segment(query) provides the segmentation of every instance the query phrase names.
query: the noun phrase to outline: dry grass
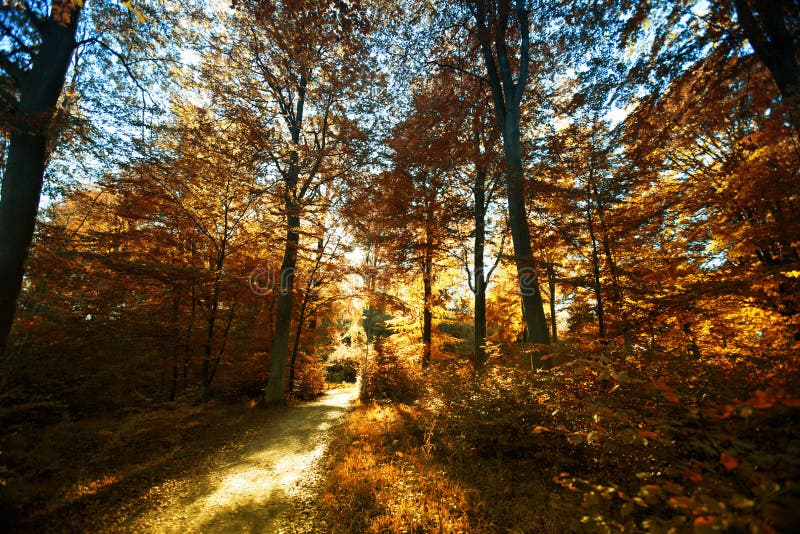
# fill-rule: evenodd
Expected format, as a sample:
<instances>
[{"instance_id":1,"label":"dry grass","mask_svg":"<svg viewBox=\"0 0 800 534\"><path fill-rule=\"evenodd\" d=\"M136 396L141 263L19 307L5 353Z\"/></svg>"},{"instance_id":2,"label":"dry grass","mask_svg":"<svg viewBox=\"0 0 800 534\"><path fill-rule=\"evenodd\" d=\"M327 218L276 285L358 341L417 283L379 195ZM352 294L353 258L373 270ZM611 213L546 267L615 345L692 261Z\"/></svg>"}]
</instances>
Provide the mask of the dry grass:
<instances>
[{"instance_id":1,"label":"dry grass","mask_svg":"<svg viewBox=\"0 0 800 534\"><path fill-rule=\"evenodd\" d=\"M347 420L333 445L329 458L329 475L322 501L332 532L453 533L480 532L561 532L546 515L550 501L546 492L545 481L531 475L537 471L535 465L527 465L528 475L518 470L520 463L513 465L493 460L465 463L458 461L445 462L434 452L429 433L424 427L425 415L419 408L403 404L389 405L370 404L359 408Z\"/></svg>"}]
</instances>

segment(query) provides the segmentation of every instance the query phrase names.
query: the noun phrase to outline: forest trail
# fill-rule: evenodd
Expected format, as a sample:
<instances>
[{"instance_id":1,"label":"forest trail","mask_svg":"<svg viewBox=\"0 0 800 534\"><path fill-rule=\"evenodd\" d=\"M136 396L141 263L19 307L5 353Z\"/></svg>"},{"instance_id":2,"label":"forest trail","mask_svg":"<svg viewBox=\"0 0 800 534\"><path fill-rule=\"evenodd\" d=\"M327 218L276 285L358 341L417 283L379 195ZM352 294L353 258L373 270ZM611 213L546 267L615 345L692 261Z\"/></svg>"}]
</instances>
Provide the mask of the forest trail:
<instances>
[{"instance_id":1,"label":"forest trail","mask_svg":"<svg viewBox=\"0 0 800 534\"><path fill-rule=\"evenodd\" d=\"M357 387L330 390L318 400L291 408L271 426L261 432L242 448L222 449L216 452L205 467L190 475L168 480L151 489L147 499L150 504L133 517L129 517L118 527L125 532L148 532L171 533L204 532L226 533L231 532L300 533L313 531L315 518L313 507L314 487L320 476L319 462L329 443L332 430L352 405L357 395Z\"/></svg>"}]
</instances>

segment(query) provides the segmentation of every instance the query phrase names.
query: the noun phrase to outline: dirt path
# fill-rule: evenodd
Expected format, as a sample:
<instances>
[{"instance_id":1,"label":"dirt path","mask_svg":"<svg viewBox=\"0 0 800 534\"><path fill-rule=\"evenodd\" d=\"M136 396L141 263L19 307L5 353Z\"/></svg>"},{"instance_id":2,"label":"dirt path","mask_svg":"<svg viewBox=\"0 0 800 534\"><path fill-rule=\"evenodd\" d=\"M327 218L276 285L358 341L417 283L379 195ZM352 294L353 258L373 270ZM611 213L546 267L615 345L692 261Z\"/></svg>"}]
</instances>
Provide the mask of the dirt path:
<instances>
[{"instance_id":1,"label":"dirt path","mask_svg":"<svg viewBox=\"0 0 800 534\"><path fill-rule=\"evenodd\" d=\"M123 532L156 532L163 533L207 532L220 533L237 532L268 533L311 532L325 527L314 523L312 500L319 475L319 460L329 443L331 431L350 407L357 393L355 388L330 390L319 400L292 408L272 426L266 428L242 448L219 450L195 473L166 481L151 489L147 497L148 506L117 526Z\"/></svg>"}]
</instances>

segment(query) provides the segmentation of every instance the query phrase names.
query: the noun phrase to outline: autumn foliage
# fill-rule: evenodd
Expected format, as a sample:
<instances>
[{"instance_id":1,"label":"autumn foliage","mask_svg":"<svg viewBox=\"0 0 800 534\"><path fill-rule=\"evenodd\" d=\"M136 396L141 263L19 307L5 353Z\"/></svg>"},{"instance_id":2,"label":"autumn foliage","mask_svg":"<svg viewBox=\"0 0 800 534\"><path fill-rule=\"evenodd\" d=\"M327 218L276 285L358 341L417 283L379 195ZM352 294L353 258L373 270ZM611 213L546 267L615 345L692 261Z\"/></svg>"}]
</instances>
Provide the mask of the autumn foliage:
<instances>
[{"instance_id":1,"label":"autumn foliage","mask_svg":"<svg viewBox=\"0 0 800 534\"><path fill-rule=\"evenodd\" d=\"M166 443L132 456L137 466L191 438L191 430L228 413L315 399L333 382L358 382L361 404L336 435L319 501L329 521L345 532L787 532L800 523L800 359L800 101L800 14L796 1L673 2L508 0L432 3L311 0L166 3L56 0L6 3L0 11L0 157L2 168L0 276L0 512L24 523L47 501L45 525L115 486L131 470L118 451L141 446L144 436L164 433ZM81 448L80 434L99 462L81 473L65 455Z\"/></svg>"}]
</instances>

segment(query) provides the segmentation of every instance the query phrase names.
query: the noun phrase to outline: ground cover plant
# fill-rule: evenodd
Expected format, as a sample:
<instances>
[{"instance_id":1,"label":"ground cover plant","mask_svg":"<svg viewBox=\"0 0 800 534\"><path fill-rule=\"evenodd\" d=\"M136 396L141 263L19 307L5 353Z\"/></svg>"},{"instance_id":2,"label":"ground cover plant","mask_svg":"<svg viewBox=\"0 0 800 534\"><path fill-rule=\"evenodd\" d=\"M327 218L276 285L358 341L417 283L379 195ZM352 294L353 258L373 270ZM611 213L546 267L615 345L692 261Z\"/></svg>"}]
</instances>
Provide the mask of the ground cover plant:
<instances>
[{"instance_id":1,"label":"ground cover plant","mask_svg":"<svg viewBox=\"0 0 800 534\"><path fill-rule=\"evenodd\" d=\"M352 414L334 448L324 503L341 531L398 532L653 532L690 531L785 532L798 522L800 432L797 428L799 401L787 393L796 389L796 373L757 377L733 366L709 366L707 362L687 362L673 355L645 353L635 357L611 351L587 353L568 345L557 357L568 360L548 370L534 373L524 367L525 355L499 355L480 373L450 363L430 372L427 395L413 404L368 402ZM691 371L676 377L675 369Z\"/></svg>"}]
</instances>

